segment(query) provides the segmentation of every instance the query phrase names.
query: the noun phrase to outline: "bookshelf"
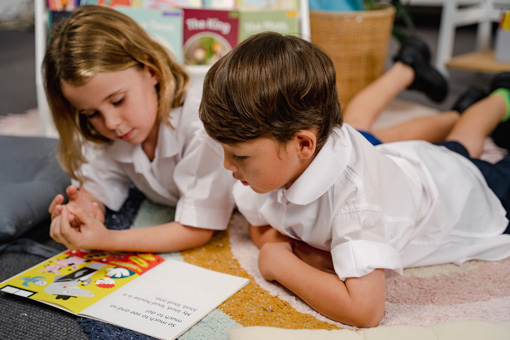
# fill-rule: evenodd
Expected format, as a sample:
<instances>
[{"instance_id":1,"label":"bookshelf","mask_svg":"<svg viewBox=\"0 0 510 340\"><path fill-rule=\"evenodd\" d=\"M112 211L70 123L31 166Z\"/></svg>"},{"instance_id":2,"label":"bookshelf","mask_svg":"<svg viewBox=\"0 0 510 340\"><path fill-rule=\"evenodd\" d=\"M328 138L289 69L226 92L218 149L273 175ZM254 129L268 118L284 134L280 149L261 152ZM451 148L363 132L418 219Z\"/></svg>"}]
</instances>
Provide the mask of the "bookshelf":
<instances>
[{"instance_id":1,"label":"bookshelf","mask_svg":"<svg viewBox=\"0 0 510 340\"><path fill-rule=\"evenodd\" d=\"M35 35L36 91L40 123L44 135L50 137L58 137L57 133L54 127L45 94L42 76L41 67L45 52L47 39L48 18L46 0L34 0L35 24ZM296 0L298 6L297 16L300 35L305 39L310 40L310 34L309 13L308 0ZM192 80L199 80L204 77L210 66L202 65L185 65L186 68Z\"/></svg>"}]
</instances>

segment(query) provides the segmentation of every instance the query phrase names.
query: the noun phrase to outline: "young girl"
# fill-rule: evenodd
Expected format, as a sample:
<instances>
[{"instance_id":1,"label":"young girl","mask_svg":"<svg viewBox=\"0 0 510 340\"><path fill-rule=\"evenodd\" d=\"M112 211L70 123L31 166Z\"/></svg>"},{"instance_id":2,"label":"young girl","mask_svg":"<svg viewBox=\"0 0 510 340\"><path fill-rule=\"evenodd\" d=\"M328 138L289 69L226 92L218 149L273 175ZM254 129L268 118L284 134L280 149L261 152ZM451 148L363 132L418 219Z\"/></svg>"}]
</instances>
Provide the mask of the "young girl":
<instances>
[{"instance_id":1,"label":"young girl","mask_svg":"<svg viewBox=\"0 0 510 340\"><path fill-rule=\"evenodd\" d=\"M64 195L57 195L49 207L52 218L50 236L70 249L80 248L122 251L172 252L199 246L209 242L214 230L226 229L233 209L233 200L231 196L232 176L222 168L222 148L206 135L198 118L198 109L201 97L200 89L188 90L188 76L180 65L133 20L113 9L99 6L83 6L78 8L70 18L53 29L43 64L46 91L55 124L60 136L58 155L60 163L73 180L73 184L66 191L70 204L63 205ZM118 210L127 197L131 182L154 202L169 206L176 206L175 221L161 225L131 230L109 230L103 225L105 208Z\"/></svg>"}]
</instances>

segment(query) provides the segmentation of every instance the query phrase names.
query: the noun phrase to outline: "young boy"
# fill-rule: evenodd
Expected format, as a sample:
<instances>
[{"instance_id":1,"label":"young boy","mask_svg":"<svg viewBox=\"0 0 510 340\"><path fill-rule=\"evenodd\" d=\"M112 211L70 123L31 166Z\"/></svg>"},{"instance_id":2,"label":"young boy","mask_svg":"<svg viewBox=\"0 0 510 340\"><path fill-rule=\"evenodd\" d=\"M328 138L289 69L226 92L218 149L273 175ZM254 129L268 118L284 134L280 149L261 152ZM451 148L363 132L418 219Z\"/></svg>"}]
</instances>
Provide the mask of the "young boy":
<instances>
[{"instance_id":1,"label":"young boy","mask_svg":"<svg viewBox=\"0 0 510 340\"><path fill-rule=\"evenodd\" d=\"M259 267L264 279L277 281L292 291L319 312L336 321L361 327L377 326L383 316L385 300L385 272L402 273L402 268L450 262L461 263L469 259L498 260L510 256L510 235L502 235L509 222L505 216L510 204L510 156L495 165L468 157L479 155L484 138L510 111L502 98L510 94L509 90L502 90L474 105L464 112L442 147L421 140L385 144L375 147L353 128L343 122L336 89L334 64L319 48L300 38L272 33L263 33L249 38L212 66L206 77L200 115L208 134L221 143L224 150L224 165L240 182L233 188L236 204L249 223L253 240L260 248ZM330 253L334 271L324 269L312 258L327 259ZM310 256L303 256L303 247L301 241L316 249Z\"/></svg>"}]
</instances>

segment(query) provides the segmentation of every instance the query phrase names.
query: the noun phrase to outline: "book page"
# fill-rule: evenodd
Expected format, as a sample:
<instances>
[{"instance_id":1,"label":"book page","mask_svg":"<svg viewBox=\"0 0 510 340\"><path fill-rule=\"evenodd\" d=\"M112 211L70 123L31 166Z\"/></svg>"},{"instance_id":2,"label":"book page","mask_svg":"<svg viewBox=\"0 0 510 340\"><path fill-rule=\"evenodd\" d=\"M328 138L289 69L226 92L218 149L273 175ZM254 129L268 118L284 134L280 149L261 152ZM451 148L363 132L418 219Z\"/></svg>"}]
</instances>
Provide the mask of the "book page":
<instances>
[{"instance_id":1,"label":"book page","mask_svg":"<svg viewBox=\"0 0 510 340\"><path fill-rule=\"evenodd\" d=\"M164 339L175 339L250 281L247 279L209 270L180 261L167 260L154 268L85 310L80 315L86 316L102 320L152 336Z\"/></svg>"},{"instance_id":2,"label":"book page","mask_svg":"<svg viewBox=\"0 0 510 340\"><path fill-rule=\"evenodd\" d=\"M0 291L25 297L45 303L72 313L77 314L113 292L139 277L164 261L159 255L147 253L130 253L78 250L67 250L5 281L0 284Z\"/></svg>"}]
</instances>

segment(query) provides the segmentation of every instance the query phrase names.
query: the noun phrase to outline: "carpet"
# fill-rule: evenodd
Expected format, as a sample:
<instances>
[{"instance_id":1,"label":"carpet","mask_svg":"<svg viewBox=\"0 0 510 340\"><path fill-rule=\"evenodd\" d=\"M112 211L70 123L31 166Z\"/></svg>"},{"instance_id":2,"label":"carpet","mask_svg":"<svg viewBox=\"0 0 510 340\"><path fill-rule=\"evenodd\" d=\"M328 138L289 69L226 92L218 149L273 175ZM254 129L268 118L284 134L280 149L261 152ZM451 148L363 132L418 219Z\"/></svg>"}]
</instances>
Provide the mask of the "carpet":
<instances>
[{"instance_id":1,"label":"carpet","mask_svg":"<svg viewBox=\"0 0 510 340\"><path fill-rule=\"evenodd\" d=\"M257 326L274 327L290 329L352 329L354 328L333 321L317 313L286 289L278 284L267 282L261 276L257 267L258 250L250 240L246 220L237 212L232 216L228 231L217 232L210 243L205 246L175 254L165 255L176 257L184 261L210 269L251 279L250 283L239 292L220 305L216 310L187 332L179 339L225 339L229 331L236 328ZM450 264L406 269L403 276L387 278L386 311L380 326L425 326L457 321L468 321L498 322L510 320L510 259L495 262L469 261L461 266ZM141 227L171 220L168 209L150 202L144 201L134 222L134 227Z\"/></svg>"},{"instance_id":2,"label":"carpet","mask_svg":"<svg viewBox=\"0 0 510 340\"><path fill-rule=\"evenodd\" d=\"M228 334L232 329L256 326L265 326L292 329L317 329L328 330L353 328L330 320L311 309L298 298L281 286L264 280L257 269L258 250L249 239L246 221L237 211L232 217L228 231L216 232L211 242L201 248L164 255L210 269L251 279L250 283L181 336L182 340L204 339L211 340L228 338ZM398 325L421 326L442 324L454 321L473 321L496 322L510 320L510 259L496 262L470 261L460 266L452 264L406 269L403 276L387 278L386 311L381 323L381 327ZM134 219L133 228L139 228L169 221L173 218L173 210L143 199ZM414 115L431 114L436 112L409 104L396 102L377 124L381 125L394 123ZM16 118L9 117L9 124L0 121L0 134L36 135L41 133L37 128L37 112L31 111L32 117L16 127ZM489 141L487 158L497 158L500 153ZM149 339L142 335L126 333L124 338L139 339Z\"/></svg>"}]
</instances>

